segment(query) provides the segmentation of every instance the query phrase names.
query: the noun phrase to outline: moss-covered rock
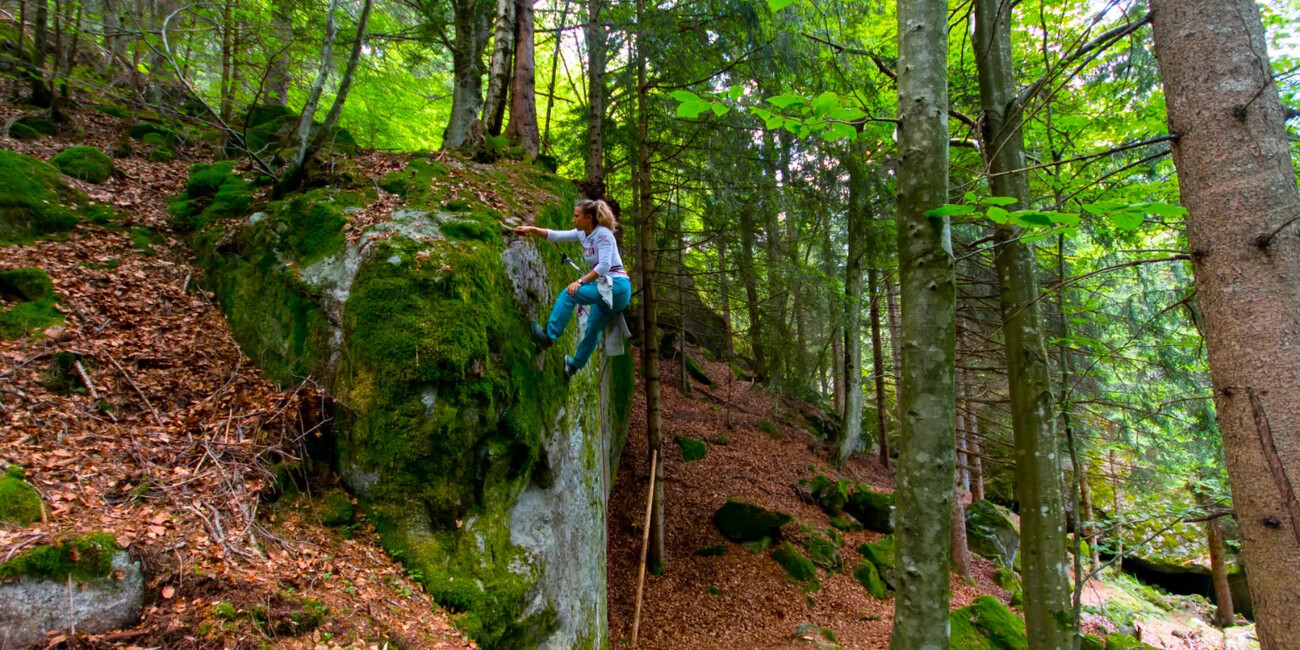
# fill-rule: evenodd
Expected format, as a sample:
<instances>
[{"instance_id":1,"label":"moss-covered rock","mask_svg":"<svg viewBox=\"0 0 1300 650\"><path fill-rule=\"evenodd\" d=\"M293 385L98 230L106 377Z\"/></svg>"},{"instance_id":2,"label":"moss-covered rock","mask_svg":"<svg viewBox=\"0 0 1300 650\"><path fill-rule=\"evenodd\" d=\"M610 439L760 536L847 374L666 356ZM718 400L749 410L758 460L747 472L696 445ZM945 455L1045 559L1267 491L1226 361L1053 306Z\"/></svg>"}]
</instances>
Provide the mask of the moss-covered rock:
<instances>
[{"instance_id":1,"label":"moss-covered rock","mask_svg":"<svg viewBox=\"0 0 1300 650\"><path fill-rule=\"evenodd\" d=\"M715 545L701 548L695 551L695 555L703 557L718 556L724 555L726 550L726 545L722 544Z\"/></svg>"},{"instance_id":2,"label":"moss-covered rock","mask_svg":"<svg viewBox=\"0 0 1300 650\"><path fill-rule=\"evenodd\" d=\"M979 500L967 507L966 516L967 539L970 550L999 564L1004 567L1013 567L1019 550L1019 530L1007 510L987 500Z\"/></svg>"},{"instance_id":3,"label":"moss-covered rock","mask_svg":"<svg viewBox=\"0 0 1300 650\"><path fill-rule=\"evenodd\" d=\"M690 354L685 354L684 361L688 374L697 381L707 386L713 387L714 382L704 369L698 364Z\"/></svg>"},{"instance_id":4,"label":"moss-covered rock","mask_svg":"<svg viewBox=\"0 0 1300 650\"><path fill-rule=\"evenodd\" d=\"M42 161L7 150L0 150L0 245L23 243L70 230L79 222L74 210L85 203L85 197L69 187L61 178L58 169Z\"/></svg>"},{"instance_id":5,"label":"moss-covered rock","mask_svg":"<svg viewBox=\"0 0 1300 650\"><path fill-rule=\"evenodd\" d=\"M43 270L35 268L20 268L0 271L0 298L10 300L35 301L54 297L54 290L52 282L48 275Z\"/></svg>"},{"instance_id":6,"label":"moss-covered rock","mask_svg":"<svg viewBox=\"0 0 1300 650\"><path fill-rule=\"evenodd\" d=\"M810 535L804 541L804 546L808 551L810 559L815 565L832 572L840 570L843 566L843 558L838 546L833 541L817 535Z\"/></svg>"},{"instance_id":7,"label":"moss-covered rock","mask_svg":"<svg viewBox=\"0 0 1300 650\"><path fill-rule=\"evenodd\" d=\"M316 511L322 524L329 526L342 526L352 523L354 515L354 508L350 496L343 490L335 488L325 492L320 498L316 506Z\"/></svg>"},{"instance_id":8,"label":"moss-covered rock","mask_svg":"<svg viewBox=\"0 0 1300 650\"><path fill-rule=\"evenodd\" d=\"M837 638L833 630L812 623L804 622L797 627L794 635L795 639L805 645L818 650L839 650L841 646L837 643Z\"/></svg>"},{"instance_id":9,"label":"moss-covered rock","mask_svg":"<svg viewBox=\"0 0 1300 650\"><path fill-rule=\"evenodd\" d=\"M994 574L994 583L1010 592L1009 606L1019 606L1023 601L1023 594L1022 583L1020 575L1010 568L1000 567Z\"/></svg>"},{"instance_id":10,"label":"moss-covered rock","mask_svg":"<svg viewBox=\"0 0 1300 650\"><path fill-rule=\"evenodd\" d=\"M810 479L801 479L800 483L809 491L813 498L822 510L833 517L839 515L849 500L849 492L851 483L848 479L832 480L822 474L818 474Z\"/></svg>"},{"instance_id":11,"label":"moss-covered rock","mask_svg":"<svg viewBox=\"0 0 1300 650\"><path fill-rule=\"evenodd\" d=\"M885 599L889 592L889 588L881 577L875 564L865 559L859 562L853 573L854 578L861 584L872 597L879 599Z\"/></svg>"},{"instance_id":12,"label":"moss-covered rock","mask_svg":"<svg viewBox=\"0 0 1300 650\"><path fill-rule=\"evenodd\" d=\"M785 569L788 576L794 581L801 584L807 590L814 591L818 589L820 585L815 566L813 562L802 554L793 544L787 541L776 548L772 553L772 558Z\"/></svg>"},{"instance_id":13,"label":"moss-covered rock","mask_svg":"<svg viewBox=\"0 0 1300 650\"><path fill-rule=\"evenodd\" d=\"M23 468L17 465L10 465L0 479L0 522L26 526L40 520L42 508L40 496L33 487L26 482Z\"/></svg>"},{"instance_id":14,"label":"moss-covered rock","mask_svg":"<svg viewBox=\"0 0 1300 650\"><path fill-rule=\"evenodd\" d=\"M201 230L211 222L222 219L247 216L252 209L253 187L233 170L233 162L194 165L190 170L185 192L172 200L170 210L174 224L183 232Z\"/></svg>"},{"instance_id":15,"label":"moss-covered rock","mask_svg":"<svg viewBox=\"0 0 1300 650\"><path fill-rule=\"evenodd\" d=\"M850 515L843 513L839 516L829 518L829 524L836 529L843 532L858 532L865 529L863 525Z\"/></svg>"},{"instance_id":16,"label":"moss-covered rock","mask_svg":"<svg viewBox=\"0 0 1300 650\"><path fill-rule=\"evenodd\" d=\"M16 119L10 128L10 136L20 140L33 140L43 137L53 136L57 132L54 124L49 118L42 115L28 115Z\"/></svg>"},{"instance_id":17,"label":"moss-covered rock","mask_svg":"<svg viewBox=\"0 0 1300 650\"><path fill-rule=\"evenodd\" d=\"M0 307L0 338L11 339L25 336L30 332L63 323L63 316L55 307L56 298L51 280L43 270L32 268L19 268L0 272L0 304L11 303L8 307Z\"/></svg>"},{"instance_id":18,"label":"moss-covered rock","mask_svg":"<svg viewBox=\"0 0 1300 650\"><path fill-rule=\"evenodd\" d=\"M113 536L107 533L90 533L85 535L64 538L51 543L34 546L21 552L0 566L0 580L22 577L57 580L71 578L80 582L106 577L111 573L114 553L119 549Z\"/></svg>"},{"instance_id":19,"label":"moss-covered rock","mask_svg":"<svg viewBox=\"0 0 1300 650\"><path fill-rule=\"evenodd\" d=\"M1024 620L991 596L980 596L969 606L950 612L950 647L954 650L1029 650Z\"/></svg>"},{"instance_id":20,"label":"moss-covered rock","mask_svg":"<svg viewBox=\"0 0 1300 650\"><path fill-rule=\"evenodd\" d=\"M175 142L176 136L172 130L160 124L146 121L135 122L129 129L128 133L131 138L142 141L146 144L153 144L159 146L170 146Z\"/></svg>"},{"instance_id":21,"label":"moss-covered rock","mask_svg":"<svg viewBox=\"0 0 1300 650\"><path fill-rule=\"evenodd\" d=\"M1105 646L1105 650L1158 650L1152 646L1141 642L1132 636L1127 634L1116 632L1107 636Z\"/></svg>"},{"instance_id":22,"label":"moss-covered rock","mask_svg":"<svg viewBox=\"0 0 1300 650\"><path fill-rule=\"evenodd\" d=\"M759 540L763 538L779 538L781 527L793 519L790 515L765 509L759 506L737 500L728 500L715 514L713 520L716 527L727 539L737 542L746 542Z\"/></svg>"},{"instance_id":23,"label":"moss-covered rock","mask_svg":"<svg viewBox=\"0 0 1300 650\"><path fill-rule=\"evenodd\" d=\"M96 184L102 183L110 177L114 170L112 159L95 147L85 146L73 146L65 149L51 159L51 163L68 176Z\"/></svg>"},{"instance_id":24,"label":"moss-covered rock","mask_svg":"<svg viewBox=\"0 0 1300 650\"><path fill-rule=\"evenodd\" d=\"M895 552L894 537L889 535L874 543L865 543L859 546L858 550L865 560L875 565L880 577L891 590L896 587L894 575L895 571Z\"/></svg>"},{"instance_id":25,"label":"moss-covered rock","mask_svg":"<svg viewBox=\"0 0 1300 650\"><path fill-rule=\"evenodd\" d=\"M703 441L687 436L679 435L674 438L682 451L682 458L684 462L691 462L705 458L707 453L707 445Z\"/></svg>"},{"instance_id":26,"label":"moss-covered rock","mask_svg":"<svg viewBox=\"0 0 1300 650\"><path fill-rule=\"evenodd\" d=\"M894 498L892 494L875 492L865 485L859 484L853 490L844 506L844 510L853 516L869 530L885 533L892 533L894 529L893 518Z\"/></svg>"},{"instance_id":27,"label":"moss-covered rock","mask_svg":"<svg viewBox=\"0 0 1300 650\"><path fill-rule=\"evenodd\" d=\"M1103 640L1092 634L1085 634L1080 641L1080 650L1105 650L1105 645Z\"/></svg>"}]
</instances>

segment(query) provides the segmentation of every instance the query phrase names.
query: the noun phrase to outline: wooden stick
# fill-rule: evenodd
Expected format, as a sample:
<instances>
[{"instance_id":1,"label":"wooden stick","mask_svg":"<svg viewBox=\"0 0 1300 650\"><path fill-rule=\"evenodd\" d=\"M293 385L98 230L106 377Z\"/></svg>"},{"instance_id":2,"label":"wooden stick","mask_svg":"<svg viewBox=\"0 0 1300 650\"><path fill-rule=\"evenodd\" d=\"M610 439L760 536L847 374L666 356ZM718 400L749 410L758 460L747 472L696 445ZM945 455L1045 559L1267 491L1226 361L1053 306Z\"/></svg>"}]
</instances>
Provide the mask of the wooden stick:
<instances>
[{"instance_id":1,"label":"wooden stick","mask_svg":"<svg viewBox=\"0 0 1300 650\"><path fill-rule=\"evenodd\" d=\"M637 645L643 589L648 549L648 544L651 525L651 518L654 499L654 494L657 459L657 450L652 450L652 458L644 529L637 588L631 645L634 649Z\"/></svg>"},{"instance_id":2,"label":"wooden stick","mask_svg":"<svg viewBox=\"0 0 1300 650\"><path fill-rule=\"evenodd\" d=\"M137 393L149 408L156 423L161 427L165 426L157 411L127 371L112 355L105 352L105 355L122 374Z\"/></svg>"},{"instance_id":3,"label":"wooden stick","mask_svg":"<svg viewBox=\"0 0 1300 650\"><path fill-rule=\"evenodd\" d=\"M99 401L98 393L92 382L91 382L80 361L79 360L74 362L74 366L90 393L91 397L95 402Z\"/></svg>"}]
</instances>

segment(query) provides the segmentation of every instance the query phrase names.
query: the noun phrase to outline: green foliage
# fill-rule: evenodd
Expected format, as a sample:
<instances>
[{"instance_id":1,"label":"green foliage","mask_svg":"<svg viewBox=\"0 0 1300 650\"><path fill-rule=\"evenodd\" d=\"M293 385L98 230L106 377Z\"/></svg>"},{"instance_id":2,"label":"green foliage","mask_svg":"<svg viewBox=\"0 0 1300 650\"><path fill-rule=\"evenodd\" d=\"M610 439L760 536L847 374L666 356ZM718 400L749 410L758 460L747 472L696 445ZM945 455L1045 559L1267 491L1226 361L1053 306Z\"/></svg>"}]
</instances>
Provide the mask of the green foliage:
<instances>
[{"instance_id":1,"label":"green foliage","mask_svg":"<svg viewBox=\"0 0 1300 650\"><path fill-rule=\"evenodd\" d=\"M675 439L682 451L682 458L684 462L691 462L705 458L707 453L707 445L702 441L688 436L678 435Z\"/></svg>"},{"instance_id":2,"label":"green foliage","mask_svg":"<svg viewBox=\"0 0 1300 650\"><path fill-rule=\"evenodd\" d=\"M951 646L952 650L1029 650L1024 621L994 598L988 595L979 597L970 605L950 613Z\"/></svg>"},{"instance_id":3,"label":"green foliage","mask_svg":"<svg viewBox=\"0 0 1300 650\"><path fill-rule=\"evenodd\" d=\"M70 208L85 204L85 197L67 186L60 177L59 171L53 166L30 157L6 150L0 150L0 245L24 243L73 229L79 220Z\"/></svg>"},{"instance_id":4,"label":"green foliage","mask_svg":"<svg viewBox=\"0 0 1300 650\"><path fill-rule=\"evenodd\" d=\"M713 520L716 527L727 539L737 542L757 541L765 537L774 538L780 537L780 528L793 519L789 514L767 510L759 506L736 500L728 500L714 515Z\"/></svg>"},{"instance_id":5,"label":"green foliage","mask_svg":"<svg viewBox=\"0 0 1300 650\"><path fill-rule=\"evenodd\" d=\"M1092 634L1087 634L1082 636L1080 643L1080 650L1105 650L1104 642L1098 637Z\"/></svg>"},{"instance_id":6,"label":"green foliage","mask_svg":"<svg viewBox=\"0 0 1300 650\"><path fill-rule=\"evenodd\" d=\"M57 130L54 123L48 118L42 115L26 115L15 120L10 130L10 135L16 139L25 140L32 140L55 135Z\"/></svg>"},{"instance_id":7,"label":"green foliage","mask_svg":"<svg viewBox=\"0 0 1300 650\"><path fill-rule=\"evenodd\" d=\"M111 176L114 170L112 159L95 147L83 146L74 146L65 149L51 159L51 163L61 171L69 176L93 183L98 184L103 182Z\"/></svg>"},{"instance_id":8,"label":"green foliage","mask_svg":"<svg viewBox=\"0 0 1300 650\"><path fill-rule=\"evenodd\" d=\"M65 580L69 577L81 582L109 576L112 569L112 558L118 547L113 535L105 533L90 533L85 535L65 538L52 543L35 546L24 550L0 566L0 580L25 576L32 578L55 580Z\"/></svg>"},{"instance_id":9,"label":"green foliage","mask_svg":"<svg viewBox=\"0 0 1300 650\"><path fill-rule=\"evenodd\" d=\"M352 523L354 515L354 508L350 497L345 491L335 488L324 493L320 498L316 506L316 510L322 524L328 526L343 526Z\"/></svg>"},{"instance_id":10,"label":"green foliage","mask_svg":"<svg viewBox=\"0 0 1300 650\"><path fill-rule=\"evenodd\" d=\"M1117 632L1110 634L1106 639L1106 643L1105 650L1157 650L1149 645L1141 642L1129 635Z\"/></svg>"},{"instance_id":11,"label":"green foliage","mask_svg":"<svg viewBox=\"0 0 1300 650\"><path fill-rule=\"evenodd\" d=\"M806 557L791 543L786 541L772 552L772 558L785 569L788 576L794 581L803 585L806 590L815 591L821 586L819 581L814 563Z\"/></svg>"},{"instance_id":12,"label":"green foliage","mask_svg":"<svg viewBox=\"0 0 1300 650\"><path fill-rule=\"evenodd\" d=\"M782 434L775 424L770 420L766 418L760 418L754 425L774 440L779 440L782 438Z\"/></svg>"},{"instance_id":13,"label":"green foliage","mask_svg":"<svg viewBox=\"0 0 1300 650\"><path fill-rule=\"evenodd\" d=\"M0 522L13 524L19 526L26 526L40 520L42 508L40 496L33 487L26 482L24 468L12 463L6 469L5 473L0 479Z\"/></svg>"}]
</instances>

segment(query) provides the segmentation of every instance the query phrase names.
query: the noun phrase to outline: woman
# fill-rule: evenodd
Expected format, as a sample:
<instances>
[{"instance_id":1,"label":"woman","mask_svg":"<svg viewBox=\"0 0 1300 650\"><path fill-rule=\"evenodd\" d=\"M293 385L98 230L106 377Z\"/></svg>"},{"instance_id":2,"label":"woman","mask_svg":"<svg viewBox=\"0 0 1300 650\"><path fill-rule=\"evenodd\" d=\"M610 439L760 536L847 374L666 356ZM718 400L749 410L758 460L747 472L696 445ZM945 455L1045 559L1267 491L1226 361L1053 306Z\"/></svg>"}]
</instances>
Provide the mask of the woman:
<instances>
[{"instance_id":1,"label":"woman","mask_svg":"<svg viewBox=\"0 0 1300 650\"><path fill-rule=\"evenodd\" d=\"M573 356L565 356L565 375L571 377L586 365L597 344L601 332L610 318L627 307L631 296L630 280L621 260L614 235L617 223L607 203L602 200L582 200L575 207L572 219L574 230L558 231L529 226L515 227L515 235L543 237L552 242L581 242L585 260L590 270L568 286L557 298L547 325L544 329L536 323L532 324L533 335L540 348L548 347L562 335L573 313L575 305L593 305L589 314L586 331Z\"/></svg>"}]
</instances>

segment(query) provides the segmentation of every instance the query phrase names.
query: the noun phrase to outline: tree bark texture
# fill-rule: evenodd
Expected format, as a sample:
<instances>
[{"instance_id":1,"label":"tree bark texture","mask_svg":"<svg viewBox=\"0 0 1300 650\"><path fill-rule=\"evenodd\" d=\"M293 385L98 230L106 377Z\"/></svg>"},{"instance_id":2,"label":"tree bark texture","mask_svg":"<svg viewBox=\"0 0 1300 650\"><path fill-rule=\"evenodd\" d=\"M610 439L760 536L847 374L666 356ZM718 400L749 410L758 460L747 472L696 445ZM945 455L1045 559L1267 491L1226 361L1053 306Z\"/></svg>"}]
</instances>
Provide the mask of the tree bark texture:
<instances>
[{"instance_id":1,"label":"tree bark texture","mask_svg":"<svg viewBox=\"0 0 1300 650\"><path fill-rule=\"evenodd\" d=\"M484 102L482 119L486 133L493 135L500 135L504 120L507 98L513 72L512 59L515 48L516 18L516 0L497 0L496 17L492 53L488 73L488 91Z\"/></svg>"},{"instance_id":2,"label":"tree bark texture","mask_svg":"<svg viewBox=\"0 0 1300 650\"><path fill-rule=\"evenodd\" d=\"M1296 178L1257 3L1250 0L1152 0L1156 52L1165 87L1169 129L1177 138L1172 148L1183 203L1190 213L1186 220L1198 301L1204 313L1206 343L1217 413L1242 540L1243 556L1263 650L1300 648L1300 508L1295 481L1300 475L1300 288L1300 239L1295 222L1300 213Z\"/></svg>"},{"instance_id":3,"label":"tree bark texture","mask_svg":"<svg viewBox=\"0 0 1300 650\"><path fill-rule=\"evenodd\" d=\"M29 103L40 108L48 108L52 106L53 94L44 76L48 31L48 1L40 0L36 4L34 17L33 46L32 58L29 66L25 66L25 71L29 78L30 88Z\"/></svg>"},{"instance_id":4,"label":"tree bark texture","mask_svg":"<svg viewBox=\"0 0 1300 650\"><path fill-rule=\"evenodd\" d=\"M443 135L442 149L454 149L466 144L470 125L479 116L483 101L482 78L484 74L483 53L489 36L494 15L491 0L452 0L455 37L452 45L453 73L453 99L450 117Z\"/></svg>"},{"instance_id":5,"label":"tree bark texture","mask_svg":"<svg viewBox=\"0 0 1300 650\"><path fill-rule=\"evenodd\" d=\"M867 195L869 191L865 170L859 158L860 150L852 147L844 160L849 171L848 238L845 285L846 298L844 324L845 354L844 358L845 394L843 417L843 428L837 458L839 465L843 465L862 441L862 414L863 406L862 373L861 319L866 248L868 209Z\"/></svg>"},{"instance_id":6,"label":"tree bark texture","mask_svg":"<svg viewBox=\"0 0 1300 650\"><path fill-rule=\"evenodd\" d=\"M1208 552L1210 559L1216 606L1215 623L1221 627L1227 627L1235 625L1235 616L1231 589L1228 580L1223 535L1219 523L1219 518L1215 517L1206 521L1207 540Z\"/></svg>"},{"instance_id":7,"label":"tree bark texture","mask_svg":"<svg viewBox=\"0 0 1300 650\"><path fill-rule=\"evenodd\" d=\"M325 31L323 39L319 71L305 104L298 123L296 138L299 143L299 147L295 160L295 167L300 167L308 151L310 131L318 104L326 82L333 68L333 51L337 33L337 25L334 17L341 0L331 0L326 16Z\"/></svg>"},{"instance_id":8,"label":"tree bark texture","mask_svg":"<svg viewBox=\"0 0 1300 650\"><path fill-rule=\"evenodd\" d=\"M746 294L746 305L749 324L748 338L750 342L753 359L754 371L760 380L765 380L767 376L767 356L764 341L763 322L766 316L762 313L758 292L758 281L754 258L755 236L755 227L750 206L741 206L739 218L741 239L740 262L740 271Z\"/></svg>"},{"instance_id":9,"label":"tree bark texture","mask_svg":"<svg viewBox=\"0 0 1300 650\"><path fill-rule=\"evenodd\" d=\"M516 0L516 36L515 41L514 72L510 96L510 120L505 133L513 140L517 140L530 161L536 159L539 152L540 140L537 116L535 94L534 4L535 0Z\"/></svg>"},{"instance_id":10,"label":"tree bark texture","mask_svg":"<svg viewBox=\"0 0 1300 650\"><path fill-rule=\"evenodd\" d=\"M272 47L265 53L270 61L270 68L267 73L263 99L263 103L285 106L288 102L288 92L291 79L289 69L289 51L294 38L292 18L293 0L275 0L272 4L272 25L275 36Z\"/></svg>"},{"instance_id":11,"label":"tree bark texture","mask_svg":"<svg viewBox=\"0 0 1300 650\"><path fill-rule=\"evenodd\" d=\"M879 272L873 268L868 270L868 292L870 304L869 315L871 329L873 369L877 415L879 458L880 465L890 467L890 447L888 431L888 415L884 382L883 347L881 338L879 280Z\"/></svg>"},{"instance_id":12,"label":"tree bark texture","mask_svg":"<svg viewBox=\"0 0 1300 650\"><path fill-rule=\"evenodd\" d=\"M369 19L373 8L374 0L364 0L352 49L342 77L339 83L331 108L313 140L309 156L315 153L333 133L350 92L351 87L363 48Z\"/></svg>"},{"instance_id":13,"label":"tree bark texture","mask_svg":"<svg viewBox=\"0 0 1300 650\"><path fill-rule=\"evenodd\" d=\"M901 331L902 380L899 395L902 446L896 476L896 542L897 590L891 649L896 650L943 650L949 647L949 564L955 455L955 396L954 387L955 339L955 278L949 220L924 215L946 203L948 170L947 3L942 0L898 0L899 59L898 64L898 194L897 219L902 316Z\"/></svg>"},{"instance_id":14,"label":"tree bark texture","mask_svg":"<svg viewBox=\"0 0 1300 650\"><path fill-rule=\"evenodd\" d=\"M607 55L606 32L600 16L603 0L588 0L588 19L585 30L585 34L588 59L588 82L587 143L585 179L589 187L599 187L604 185L603 156L603 122L605 107L604 102L605 96L604 79Z\"/></svg>"}]
</instances>

